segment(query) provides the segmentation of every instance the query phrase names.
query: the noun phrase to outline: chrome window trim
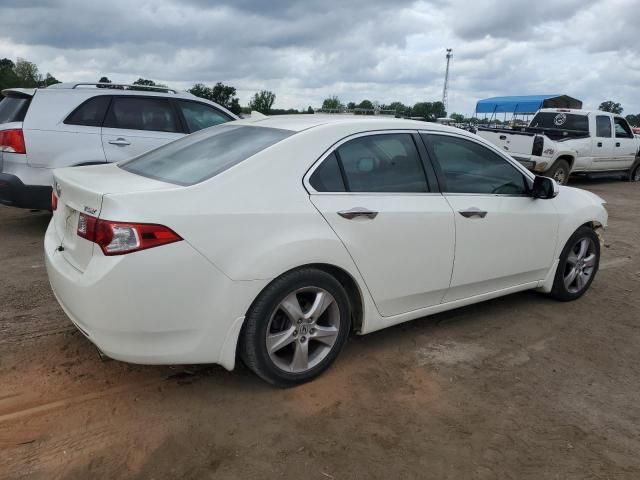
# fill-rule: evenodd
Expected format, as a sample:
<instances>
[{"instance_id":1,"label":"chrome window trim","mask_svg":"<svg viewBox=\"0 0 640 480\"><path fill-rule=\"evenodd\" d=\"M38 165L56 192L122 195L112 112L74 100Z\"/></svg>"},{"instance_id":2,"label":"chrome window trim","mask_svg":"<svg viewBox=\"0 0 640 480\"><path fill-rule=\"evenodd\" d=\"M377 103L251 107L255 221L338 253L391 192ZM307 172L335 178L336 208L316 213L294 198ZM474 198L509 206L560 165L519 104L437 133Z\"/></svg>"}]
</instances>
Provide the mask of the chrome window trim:
<instances>
[{"instance_id":1,"label":"chrome window trim","mask_svg":"<svg viewBox=\"0 0 640 480\"><path fill-rule=\"evenodd\" d=\"M442 195L442 192L345 192L319 192L310 184L309 180L317 168L323 163L325 159L336 151L340 146L349 141L362 137L375 135L396 134L408 134L413 135L419 132L419 130L405 129L396 129L392 130L372 130L364 132L360 132L344 137L333 144L312 164L303 178L303 184L305 188L310 195L343 195L360 196L365 195L374 196L429 196ZM416 145L416 152L421 160L419 148ZM428 188L429 186L426 176L425 181Z\"/></svg>"}]
</instances>

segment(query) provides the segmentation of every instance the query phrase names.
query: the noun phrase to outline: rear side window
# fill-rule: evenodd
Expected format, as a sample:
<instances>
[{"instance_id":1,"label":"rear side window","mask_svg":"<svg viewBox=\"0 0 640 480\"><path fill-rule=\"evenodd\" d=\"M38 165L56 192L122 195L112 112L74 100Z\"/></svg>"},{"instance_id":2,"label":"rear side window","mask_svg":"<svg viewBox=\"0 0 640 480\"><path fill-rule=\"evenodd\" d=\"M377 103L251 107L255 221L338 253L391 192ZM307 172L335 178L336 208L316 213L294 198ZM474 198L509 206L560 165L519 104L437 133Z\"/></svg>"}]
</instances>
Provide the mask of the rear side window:
<instances>
[{"instance_id":1,"label":"rear side window","mask_svg":"<svg viewBox=\"0 0 640 480\"><path fill-rule=\"evenodd\" d=\"M596 117L596 136L603 138L610 138L612 133L610 117L600 115Z\"/></svg>"},{"instance_id":2,"label":"rear side window","mask_svg":"<svg viewBox=\"0 0 640 480\"><path fill-rule=\"evenodd\" d=\"M115 96L112 102L104 123L105 127L122 129L141 130L163 132L181 132L175 111L167 99L159 98L150 98L119 96Z\"/></svg>"},{"instance_id":3,"label":"rear side window","mask_svg":"<svg viewBox=\"0 0 640 480\"><path fill-rule=\"evenodd\" d=\"M126 162L119 164L124 170L147 177L180 185L192 185L203 181L224 171L293 134L293 131L280 129L229 124L219 126L213 129L190 135Z\"/></svg>"},{"instance_id":4,"label":"rear side window","mask_svg":"<svg viewBox=\"0 0 640 480\"><path fill-rule=\"evenodd\" d=\"M309 180L310 183L317 192L342 192L346 191L343 179L336 155L333 153L327 157L311 176Z\"/></svg>"},{"instance_id":5,"label":"rear side window","mask_svg":"<svg viewBox=\"0 0 640 480\"><path fill-rule=\"evenodd\" d=\"M191 101L179 101L177 102L182 113L189 132L192 133L209 127L228 122L231 118L214 108L208 105Z\"/></svg>"},{"instance_id":6,"label":"rear side window","mask_svg":"<svg viewBox=\"0 0 640 480\"><path fill-rule=\"evenodd\" d=\"M360 137L352 140L344 144L337 149L337 157L343 172L347 190L351 192L379 192L410 193L429 192L425 174L418 151L411 134L401 134L379 134Z\"/></svg>"},{"instance_id":7,"label":"rear side window","mask_svg":"<svg viewBox=\"0 0 640 480\"><path fill-rule=\"evenodd\" d=\"M15 122L20 122L24 121L25 116L31 101L31 97L5 97L0 103L0 124Z\"/></svg>"},{"instance_id":8,"label":"rear side window","mask_svg":"<svg viewBox=\"0 0 640 480\"><path fill-rule=\"evenodd\" d=\"M110 102L111 96L100 96L94 97L84 102L71 113L64 122L66 124L88 126L102 126L106 111Z\"/></svg>"}]
</instances>

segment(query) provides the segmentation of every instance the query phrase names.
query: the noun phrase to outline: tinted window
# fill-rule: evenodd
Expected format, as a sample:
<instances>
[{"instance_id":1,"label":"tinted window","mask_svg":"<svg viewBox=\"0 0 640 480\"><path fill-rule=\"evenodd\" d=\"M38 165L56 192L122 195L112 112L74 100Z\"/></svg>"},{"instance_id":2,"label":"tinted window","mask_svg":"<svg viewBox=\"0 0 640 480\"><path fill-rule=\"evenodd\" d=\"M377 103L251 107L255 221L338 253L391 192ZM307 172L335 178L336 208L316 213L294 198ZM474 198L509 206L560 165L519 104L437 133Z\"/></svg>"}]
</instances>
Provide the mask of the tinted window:
<instances>
[{"instance_id":1,"label":"tinted window","mask_svg":"<svg viewBox=\"0 0 640 480\"><path fill-rule=\"evenodd\" d=\"M569 130L580 131L587 133L589 132L588 116L584 115L578 115L561 112L539 112L534 117L530 124L531 127Z\"/></svg>"},{"instance_id":2,"label":"tinted window","mask_svg":"<svg viewBox=\"0 0 640 480\"><path fill-rule=\"evenodd\" d=\"M627 122L623 119L618 117L614 117L615 130L615 134L616 138L633 138L633 134Z\"/></svg>"},{"instance_id":3,"label":"tinted window","mask_svg":"<svg viewBox=\"0 0 640 480\"><path fill-rule=\"evenodd\" d=\"M159 98L148 98L116 96L113 100L105 121L104 126L113 128L167 132L180 132L175 113L168 100Z\"/></svg>"},{"instance_id":4,"label":"tinted window","mask_svg":"<svg viewBox=\"0 0 640 480\"><path fill-rule=\"evenodd\" d=\"M255 154L295 133L288 130L228 124L188 136L121 164L121 168L140 175L180 185L191 185L210 178L245 160Z\"/></svg>"},{"instance_id":5,"label":"tinted window","mask_svg":"<svg viewBox=\"0 0 640 480\"><path fill-rule=\"evenodd\" d=\"M345 192L345 186L336 155L332 154L327 157L311 176L309 180L310 183L317 192Z\"/></svg>"},{"instance_id":6,"label":"tinted window","mask_svg":"<svg viewBox=\"0 0 640 480\"><path fill-rule=\"evenodd\" d=\"M425 175L417 149L410 134L386 134L361 137L350 141L337 148L338 156L344 170L348 190L354 192L427 192L428 188Z\"/></svg>"},{"instance_id":7,"label":"tinted window","mask_svg":"<svg viewBox=\"0 0 640 480\"><path fill-rule=\"evenodd\" d=\"M75 111L70 114L64 122L66 124L90 126L101 126L103 122L105 114L110 102L111 98L110 96L97 96L86 101L78 107Z\"/></svg>"},{"instance_id":8,"label":"tinted window","mask_svg":"<svg viewBox=\"0 0 640 480\"><path fill-rule=\"evenodd\" d=\"M178 103L188 128L189 132L194 132L216 125L230 121L229 117L216 109L208 105L195 102L185 101L179 101Z\"/></svg>"},{"instance_id":9,"label":"tinted window","mask_svg":"<svg viewBox=\"0 0 640 480\"><path fill-rule=\"evenodd\" d=\"M610 117L606 116L596 116L596 137L610 138L612 133Z\"/></svg>"},{"instance_id":10,"label":"tinted window","mask_svg":"<svg viewBox=\"0 0 640 480\"><path fill-rule=\"evenodd\" d=\"M26 98L12 97L5 97L0 103L0 124L15 122L21 122L24 120L26 113L31 101L31 97Z\"/></svg>"},{"instance_id":11,"label":"tinted window","mask_svg":"<svg viewBox=\"0 0 640 480\"><path fill-rule=\"evenodd\" d=\"M453 193L502 194L526 194L528 190L524 175L506 160L482 145L471 141L456 137L440 135L430 135L426 137L432 146L435 154L435 160L444 178L443 191Z\"/></svg>"}]
</instances>

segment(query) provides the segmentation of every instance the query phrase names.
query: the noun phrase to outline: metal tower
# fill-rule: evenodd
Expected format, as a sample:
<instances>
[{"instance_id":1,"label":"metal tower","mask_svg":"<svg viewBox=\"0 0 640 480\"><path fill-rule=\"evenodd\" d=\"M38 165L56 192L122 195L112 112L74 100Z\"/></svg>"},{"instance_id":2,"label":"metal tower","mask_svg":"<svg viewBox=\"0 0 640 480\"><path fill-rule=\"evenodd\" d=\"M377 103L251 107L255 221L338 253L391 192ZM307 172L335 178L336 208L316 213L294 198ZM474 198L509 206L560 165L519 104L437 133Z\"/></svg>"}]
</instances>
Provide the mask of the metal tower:
<instances>
[{"instance_id":1,"label":"metal tower","mask_svg":"<svg viewBox=\"0 0 640 480\"><path fill-rule=\"evenodd\" d=\"M443 89L442 98L442 104L443 102L445 112L448 112L448 86L449 76L450 62L453 55L452 53L452 49L448 48L446 51L446 69Z\"/></svg>"}]
</instances>

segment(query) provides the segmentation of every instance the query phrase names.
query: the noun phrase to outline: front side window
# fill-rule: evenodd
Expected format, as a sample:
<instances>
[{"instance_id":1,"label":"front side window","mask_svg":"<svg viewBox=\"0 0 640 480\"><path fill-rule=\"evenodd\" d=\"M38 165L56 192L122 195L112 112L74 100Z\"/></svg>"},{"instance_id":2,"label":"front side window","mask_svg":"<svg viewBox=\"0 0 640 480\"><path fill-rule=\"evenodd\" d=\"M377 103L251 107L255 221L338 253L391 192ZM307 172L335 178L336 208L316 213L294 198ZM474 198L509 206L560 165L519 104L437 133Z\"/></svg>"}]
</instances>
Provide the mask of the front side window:
<instances>
[{"instance_id":1,"label":"front side window","mask_svg":"<svg viewBox=\"0 0 640 480\"><path fill-rule=\"evenodd\" d=\"M337 150L337 157L344 175L347 190L353 192L393 192L402 193L425 192L429 191L424 170L416 147L411 134L402 133L398 134L381 134L359 137L340 146Z\"/></svg>"},{"instance_id":2,"label":"front side window","mask_svg":"<svg viewBox=\"0 0 640 480\"><path fill-rule=\"evenodd\" d=\"M214 108L208 105L192 101L184 101L180 100L178 104L188 128L189 132L192 133L209 127L228 122L231 118Z\"/></svg>"},{"instance_id":3,"label":"front side window","mask_svg":"<svg viewBox=\"0 0 640 480\"><path fill-rule=\"evenodd\" d=\"M596 136L602 138L610 138L612 133L610 117L600 115L596 117Z\"/></svg>"},{"instance_id":4,"label":"front side window","mask_svg":"<svg viewBox=\"0 0 640 480\"><path fill-rule=\"evenodd\" d=\"M616 138L633 138L633 134L628 124L625 119L618 117L614 117L615 130L615 134Z\"/></svg>"},{"instance_id":5,"label":"front side window","mask_svg":"<svg viewBox=\"0 0 640 480\"><path fill-rule=\"evenodd\" d=\"M88 126L102 126L106 111L110 103L111 97L107 95L94 97L84 102L67 117L64 122L66 124Z\"/></svg>"},{"instance_id":6,"label":"front side window","mask_svg":"<svg viewBox=\"0 0 640 480\"><path fill-rule=\"evenodd\" d=\"M168 100L163 98L115 96L105 120L104 126L112 128L164 132L181 132L174 110Z\"/></svg>"},{"instance_id":7,"label":"front side window","mask_svg":"<svg viewBox=\"0 0 640 480\"><path fill-rule=\"evenodd\" d=\"M224 171L293 134L293 131L280 129L239 125L229 123L185 137L128 161L118 165L123 169L139 175L178 185L192 185L203 181Z\"/></svg>"},{"instance_id":8,"label":"front side window","mask_svg":"<svg viewBox=\"0 0 640 480\"><path fill-rule=\"evenodd\" d=\"M444 185L441 185L443 192L454 193L528 195L528 187L524 175L514 166L505 159L489 149L475 142L458 137L442 135L430 135L422 134L431 145L435 154L435 162L439 168Z\"/></svg>"}]
</instances>

